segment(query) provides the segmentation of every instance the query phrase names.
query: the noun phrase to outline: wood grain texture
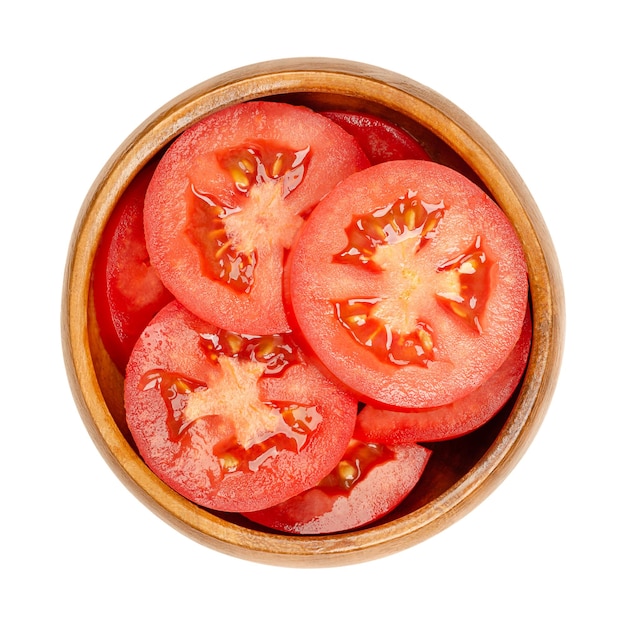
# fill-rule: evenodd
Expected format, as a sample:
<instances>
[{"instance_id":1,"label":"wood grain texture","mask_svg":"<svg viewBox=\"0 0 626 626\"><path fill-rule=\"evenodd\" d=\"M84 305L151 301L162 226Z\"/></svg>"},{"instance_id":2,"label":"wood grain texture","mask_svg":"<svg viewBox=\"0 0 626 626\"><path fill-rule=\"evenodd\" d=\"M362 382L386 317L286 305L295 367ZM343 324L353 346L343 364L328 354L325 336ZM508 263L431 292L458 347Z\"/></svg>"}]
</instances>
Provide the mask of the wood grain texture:
<instances>
[{"instance_id":1,"label":"wood grain texture","mask_svg":"<svg viewBox=\"0 0 626 626\"><path fill-rule=\"evenodd\" d=\"M260 562L290 566L335 566L378 558L419 543L452 524L486 498L510 472L529 446L546 412L556 384L562 356L565 327L564 294L558 260L540 211L518 173L491 138L469 117L441 95L412 80L380 68L336 59L300 58L261 63L225 73L192 88L158 110L122 143L97 177L80 210L69 249L64 284L61 329L67 373L77 408L98 450L125 485L162 519L200 543L230 555ZM294 537L264 530L238 516L210 512L187 501L156 478L135 451L125 423L122 398L123 380L101 344L91 301L91 268L100 236L119 196L144 164L186 128L207 115L228 105L259 98L275 99L308 105L314 108L329 106L373 113L402 126L426 145L435 159L462 171L489 192L512 221L524 246L528 265L533 318L533 342L527 372L518 393L495 419L471 435L449 442L433 444L434 453L425 475L411 495L391 516L369 527L352 532L318 537Z\"/></svg>"}]
</instances>

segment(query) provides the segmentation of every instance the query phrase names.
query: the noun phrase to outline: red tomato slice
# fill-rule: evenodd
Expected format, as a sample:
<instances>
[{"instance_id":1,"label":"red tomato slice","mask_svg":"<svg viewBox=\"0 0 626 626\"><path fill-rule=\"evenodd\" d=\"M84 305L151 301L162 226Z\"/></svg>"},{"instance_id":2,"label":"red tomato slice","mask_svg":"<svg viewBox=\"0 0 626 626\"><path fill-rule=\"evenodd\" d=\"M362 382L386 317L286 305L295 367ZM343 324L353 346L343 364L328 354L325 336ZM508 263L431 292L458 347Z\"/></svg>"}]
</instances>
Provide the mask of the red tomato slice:
<instances>
[{"instance_id":1,"label":"red tomato slice","mask_svg":"<svg viewBox=\"0 0 626 626\"><path fill-rule=\"evenodd\" d=\"M366 444L353 440L340 463L320 484L282 503L268 509L245 514L249 519L267 527L286 532L298 534L323 534L343 531L357 528L379 519L391 511L404 499L417 483L431 454L426 448L416 445L408 445L387 447L377 444Z\"/></svg>"},{"instance_id":2,"label":"red tomato slice","mask_svg":"<svg viewBox=\"0 0 626 626\"><path fill-rule=\"evenodd\" d=\"M355 137L363 149L372 164L393 160L410 159L431 160L429 155L419 142L405 131L397 126L376 116L363 113L338 110L334 111L322 111L321 113L339 125Z\"/></svg>"},{"instance_id":3,"label":"red tomato slice","mask_svg":"<svg viewBox=\"0 0 626 626\"><path fill-rule=\"evenodd\" d=\"M174 300L158 314L140 337L128 363L125 384L125 406L128 425L140 453L153 472L177 492L200 505L219 510L242 512L272 506L316 484L337 464L350 440L356 418L357 404L355 399L322 376L315 367L304 362L287 334L268 336L241 335L221 330L192 314Z\"/></svg>"},{"instance_id":4,"label":"red tomato slice","mask_svg":"<svg viewBox=\"0 0 626 626\"><path fill-rule=\"evenodd\" d=\"M131 182L121 197L106 226L94 261L93 282L95 312L104 346L118 368L123 372L135 342L152 317L173 297L163 285L155 269L151 266L146 247L143 226L143 209L145 192L157 164L154 160L144 167Z\"/></svg>"},{"instance_id":5,"label":"red tomato slice","mask_svg":"<svg viewBox=\"0 0 626 626\"><path fill-rule=\"evenodd\" d=\"M352 135L326 118L304 107L272 102L248 102L219 111L199 122L177 139L161 160L147 192L145 211L145 226L148 249L164 283L189 310L215 325L243 333L268 334L287 331L288 327L282 303L282 274L285 251L289 249L294 235L313 206L344 177L370 164Z\"/></svg>"},{"instance_id":6,"label":"red tomato slice","mask_svg":"<svg viewBox=\"0 0 626 626\"><path fill-rule=\"evenodd\" d=\"M531 343L532 327L529 311L526 316L520 337L513 349L501 367L482 385L466 396L446 405L417 411L396 411L380 409L367 405L358 413L355 436L364 441L372 441L388 445L447 440L467 434L477 429L497 414L515 391L525 371Z\"/></svg>"},{"instance_id":7,"label":"red tomato slice","mask_svg":"<svg viewBox=\"0 0 626 626\"><path fill-rule=\"evenodd\" d=\"M527 273L522 246L506 216L484 192L456 171L432 162L408 160L382 163L348 177L320 202L300 231L290 253L285 275L287 307L292 325L309 353L328 371L364 401L381 407L406 409L432 407L452 402L478 387L499 368L519 338L527 306Z\"/></svg>"}]
</instances>

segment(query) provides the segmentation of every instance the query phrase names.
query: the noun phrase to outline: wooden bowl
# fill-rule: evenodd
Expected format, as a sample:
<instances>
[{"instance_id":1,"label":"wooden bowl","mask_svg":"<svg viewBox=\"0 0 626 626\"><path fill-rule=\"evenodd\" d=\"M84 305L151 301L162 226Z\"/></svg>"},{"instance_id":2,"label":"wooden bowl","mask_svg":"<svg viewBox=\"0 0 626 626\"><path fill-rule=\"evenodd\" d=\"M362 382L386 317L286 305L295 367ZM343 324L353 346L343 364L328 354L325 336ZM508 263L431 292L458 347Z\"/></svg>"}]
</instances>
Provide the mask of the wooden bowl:
<instances>
[{"instance_id":1,"label":"wooden bowl","mask_svg":"<svg viewBox=\"0 0 626 626\"><path fill-rule=\"evenodd\" d=\"M259 63L217 76L185 92L148 118L119 148L100 173L86 197L75 226L67 260L62 307L62 334L67 373L79 411L95 444L122 482L161 518L200 543L225 553L260 562L298 566L326 566L359 562L387 555L422 541L444 529L475 507L502 482L524 453L543 419L555 386L562 355L564 328L564 301L560 271L549 233L527 188L504 154L475 122L442 96L403 76L369 65L332 59L304 58ZM124 420L122 378L102 346L92 304L91 277L94 255L106 223L121 193L141 168L176 136L203 117L226 106L258 98L369 112L399 124L422 142L436 160L460 170L483 186L507 214L519 234L527 257L533 318L533 342L527 371L518 392L498 416L478 431L453 441L428 445L434 451L424 477L405 502L387 518L360 530L325 536L290 536L257 527L235 514L215 513L199 507L172 491L147 468L135 449Z\"/></svg>"}]
</instances>

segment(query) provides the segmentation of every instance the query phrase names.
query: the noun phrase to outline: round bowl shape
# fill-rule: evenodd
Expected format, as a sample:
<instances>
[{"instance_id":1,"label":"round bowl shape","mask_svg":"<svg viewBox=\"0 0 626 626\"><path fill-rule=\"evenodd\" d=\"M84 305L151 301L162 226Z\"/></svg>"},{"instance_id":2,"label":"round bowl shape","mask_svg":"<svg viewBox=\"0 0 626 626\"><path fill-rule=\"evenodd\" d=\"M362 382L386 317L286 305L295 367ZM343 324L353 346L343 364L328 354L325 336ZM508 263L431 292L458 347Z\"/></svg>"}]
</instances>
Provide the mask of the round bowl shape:
<instances>
[{"instance_id":1,"label":"round bowl shape","mask_svg":"<svg viewBox=\"0 0 626 626\"><path fill-rule=\"evenodd\" d=\"M157 515L193 539L218 551L255 561L290 566L328 566L360 562L387 555L416 544L448 527L487 497L511 471L530 444L546 412L555 387L563 349L564 329L564 299L561 275L553 245L537 206L517 172L491 138L469 117L439 94L401 75L369 65L333 59L299 58L258 63L217 76L183 93L146 120L116 151L91 187L78 216L68 253L62 303L62 338L68 376L79 412L96 446L123 483ZM486 190L505 211L518 233L527 258L533 321L533 342L526 374L515 396L493 420L472 434L450 441L428 445L434 452L419 485L391 515L370 526L350 532L312 537L286 535L259 527L237 515L216 513L195 505L167 487L146 466L135 449L124 420L122 377L102 346L93 308L91 278L94 256L107 221L120 195L143 166L185 129L207 115L229 105L261 98L304 104L316 109L344 109L371 113L401 126L425 146L433 159L463 172Z\"/></svg>"}]
</instances>

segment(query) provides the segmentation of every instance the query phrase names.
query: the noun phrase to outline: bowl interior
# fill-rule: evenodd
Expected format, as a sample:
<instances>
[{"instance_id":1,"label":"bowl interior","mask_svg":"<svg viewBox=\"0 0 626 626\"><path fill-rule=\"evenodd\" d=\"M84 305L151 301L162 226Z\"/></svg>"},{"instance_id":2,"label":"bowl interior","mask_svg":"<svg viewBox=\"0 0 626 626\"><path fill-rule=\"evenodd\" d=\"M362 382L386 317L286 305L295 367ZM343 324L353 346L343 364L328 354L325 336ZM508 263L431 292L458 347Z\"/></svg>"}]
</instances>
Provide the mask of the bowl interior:
<instances>
[{"instance_id":1,"label":"bowl interior","mask_svg":"<svg viewBox=\"0 0 626 626\"><path fill-rule=\"evenodd\" d=\"M105 167L89 192L78 218L68 258L63 305L63 337L68 373L79 411L97 447L123 482L159 516L192 538L215 549L252 560L289 565L331 565L360 561L388 554L418 542L442 530L485 498L507 475L528 446L541 421L555 385L562 351L562 289L558 265L549 236L532 198L510 163L488 136L461 111L434 92L403 77L369 66L322 59L297 59L255 65L212 79L185 93L155 113L127 139ZM533 322L533 344L526 375L513 398L493 420L472 434L446 442L425 444L434 451L424 475L409 497L388 517L360 530L319 537L293 537L259 527L241 516L205 510L182 498L158 480L137 454L125 422L123 404L123 379L102 345L93 307L91 267L99 238L119 196L139 169L192 123L225 106L260 97L306 105L314 109L341 109L373 113L397 124L417 138L435 160L461 171L491 194L515 225L527 255Z\"/></svg>"}]
</instances>

